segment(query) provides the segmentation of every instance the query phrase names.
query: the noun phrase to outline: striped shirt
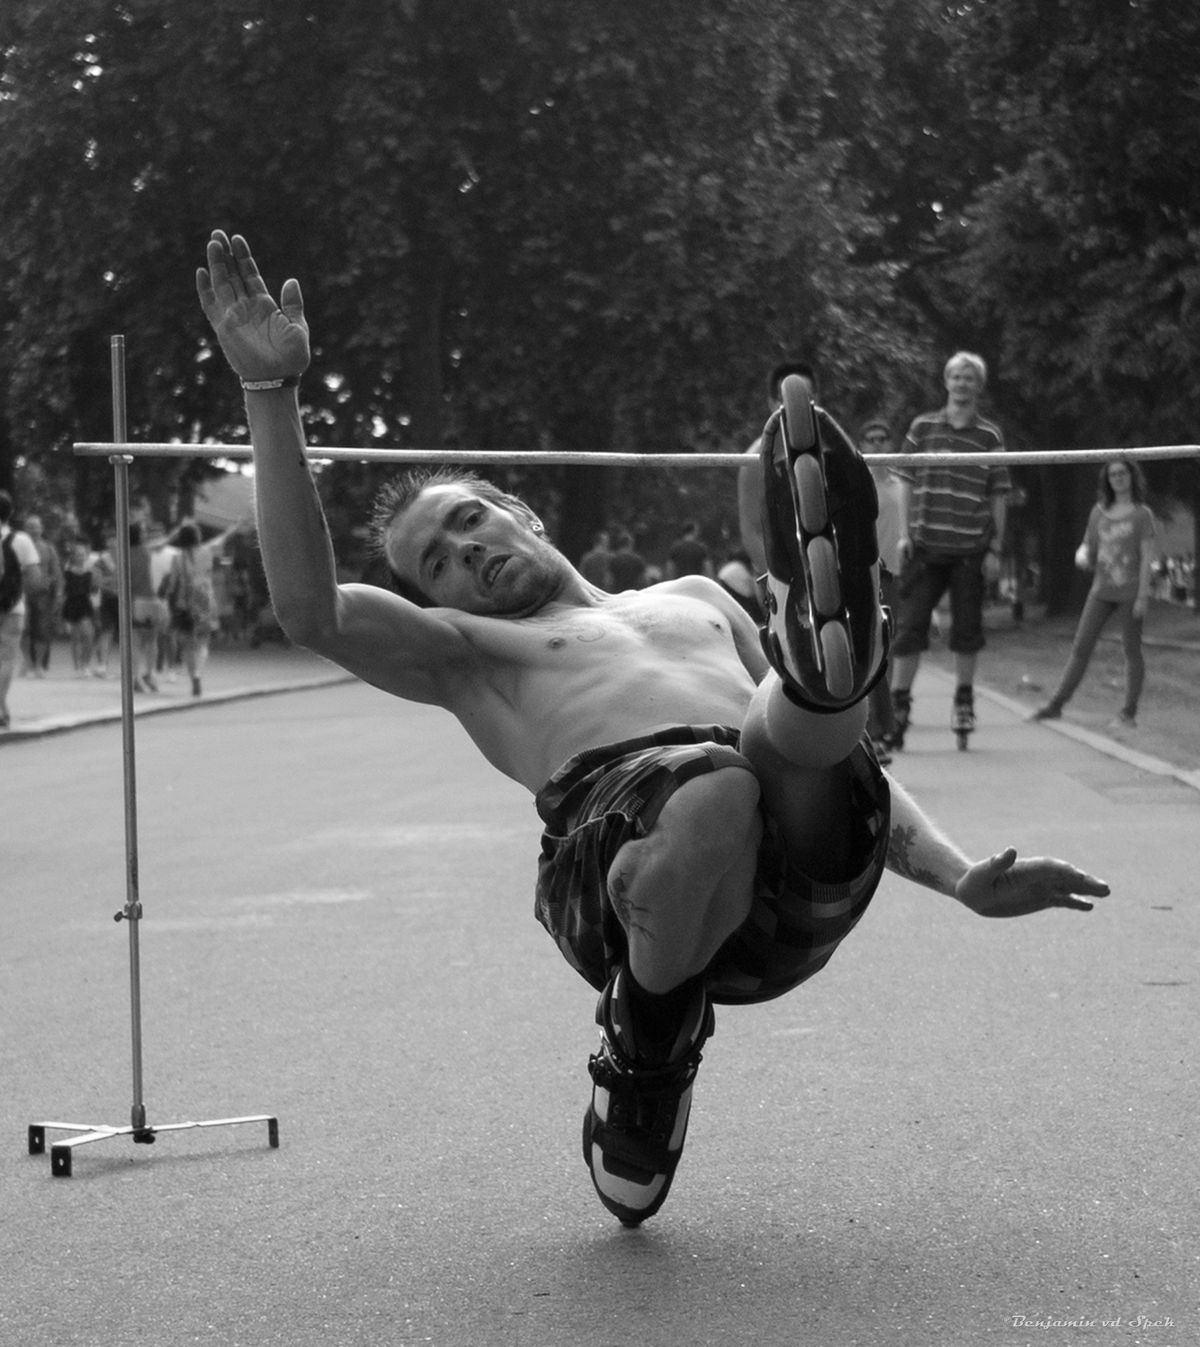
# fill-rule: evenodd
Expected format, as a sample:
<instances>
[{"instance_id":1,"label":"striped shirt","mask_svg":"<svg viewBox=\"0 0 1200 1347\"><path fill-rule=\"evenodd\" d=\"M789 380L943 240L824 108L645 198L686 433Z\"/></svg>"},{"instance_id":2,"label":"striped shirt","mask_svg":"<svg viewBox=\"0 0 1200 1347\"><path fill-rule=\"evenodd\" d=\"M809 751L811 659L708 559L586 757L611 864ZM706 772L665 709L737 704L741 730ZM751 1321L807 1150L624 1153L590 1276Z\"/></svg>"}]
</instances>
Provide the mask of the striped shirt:
<instances>
[{"instance_id":1,"label":"striped shirt","mask_svg":"<svg viewBox=\"0 0 1200 1347\"><path fill-rule=\"evenodd\" d=\"M1012 484L1008 468L999 462L994 466L937 464L929 467L893 467L893 473L912 484L908 531L914 546L933 552L956 555L972 554L985 550L993 534L992 497L1010 492ZM1003 453L1005 447L1001 431L995 423L979 417L969 426L958 428L951 426L945 408L919 416L912 422L903 444L904 453Z\"/></svg>"}]
</instances>

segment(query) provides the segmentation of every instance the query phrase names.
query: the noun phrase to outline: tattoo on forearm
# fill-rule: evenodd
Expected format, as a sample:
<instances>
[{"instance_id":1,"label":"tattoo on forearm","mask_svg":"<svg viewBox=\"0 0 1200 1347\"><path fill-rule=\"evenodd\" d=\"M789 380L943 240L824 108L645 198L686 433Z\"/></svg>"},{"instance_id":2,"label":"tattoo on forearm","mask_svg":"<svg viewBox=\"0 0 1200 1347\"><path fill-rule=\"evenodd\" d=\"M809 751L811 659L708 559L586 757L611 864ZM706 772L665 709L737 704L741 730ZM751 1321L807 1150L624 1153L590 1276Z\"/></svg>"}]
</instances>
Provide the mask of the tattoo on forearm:
<instances>
[{"instance_id":1,"label":"tattoo on forearm","mask_svg":"<svg viewBox=\"0 0 1200 1347\"><path fill-rule=\"evenodd\" d=\"M894 826L889 839L887 863L894 872L914 882L939 890L943 885L932 871L916 862L914 855L919 839L918 829L914 826Z\"/></svg>"}]
</instances>

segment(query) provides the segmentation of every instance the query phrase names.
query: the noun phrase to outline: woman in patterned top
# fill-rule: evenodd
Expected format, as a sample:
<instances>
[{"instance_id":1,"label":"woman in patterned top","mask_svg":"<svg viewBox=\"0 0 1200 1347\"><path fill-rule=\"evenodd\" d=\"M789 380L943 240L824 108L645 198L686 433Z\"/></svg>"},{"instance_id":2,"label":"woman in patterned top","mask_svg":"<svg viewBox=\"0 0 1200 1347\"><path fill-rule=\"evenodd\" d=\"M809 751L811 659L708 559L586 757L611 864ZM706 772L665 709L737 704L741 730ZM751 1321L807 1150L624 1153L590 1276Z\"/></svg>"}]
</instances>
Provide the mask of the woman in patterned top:
<instances>
[{"instance_id":1,"label":"woman in patterned top","mask_svg":"<svg viewBox=\"0 0 1200 1347\"><path fill-rule=\"evenodd\" d=\"M1078 624L1069 661L1051 700L1033 714L1036 720L1057 719L1084 676L1101 631L1113 614L1119 617L1125 662L1126 682L1124 705L1112 725L1134 727L1145 671L1141 636L1149 598L1156 524L1154 516L1145 502L1145 480L1139 465L1128 457L1116 457L1101 467L1097 503L1092 508L1084 538L1076 552L1076 565L1095 574Z\"/></svg>"}]
</instances>

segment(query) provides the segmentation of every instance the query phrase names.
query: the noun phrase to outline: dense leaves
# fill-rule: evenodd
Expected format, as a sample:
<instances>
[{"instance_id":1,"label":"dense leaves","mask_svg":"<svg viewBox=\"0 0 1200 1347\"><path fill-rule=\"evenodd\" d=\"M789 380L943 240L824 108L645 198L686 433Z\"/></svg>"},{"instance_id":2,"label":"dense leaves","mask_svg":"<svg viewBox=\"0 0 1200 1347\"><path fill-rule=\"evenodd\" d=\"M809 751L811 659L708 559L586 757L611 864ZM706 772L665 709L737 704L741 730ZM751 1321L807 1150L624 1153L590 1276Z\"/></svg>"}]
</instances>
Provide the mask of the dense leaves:
<instances>
[{"instance_id":1,"label":"dense leaves","mask_svg":"<svg viewBox=\"0 0 1200 1347\"><path fill-rule=\"evenodd\" d=\"M764 411L763 372L780 356L803 354L820 368L825 399L847 422L881 409L898 424L940 398L938 373L947 350L968 344L993 363L993 404L1014 442L1047 445L1190 440L1195 419L1195 187L1200 18L1168 0L967 0L656 0L215 0L187 7L169 0L10 0L0 15L0 369L6 393L0 430L0 481L21 461L39 483L69 482L85 520L105 513L103 465L72 462L69 443L110 435L107 334L127 333L131 437L227 440L245 436L236 388L213 349L192 295L192 273L214 225L247 234L275 290L288 274L302 279L315 343L305 411L316 443L691 450L744 446ZM727 483L624 473L509 474L511 484L534 495L571 553L610 515L666 530L680 513L699 514L713 542L731 529ZM375 475L343 467L324 482L336 529L349 528ZM137 465L143 489L169 514L181 469L167 462Z\"/></svg>"}]
</instances>

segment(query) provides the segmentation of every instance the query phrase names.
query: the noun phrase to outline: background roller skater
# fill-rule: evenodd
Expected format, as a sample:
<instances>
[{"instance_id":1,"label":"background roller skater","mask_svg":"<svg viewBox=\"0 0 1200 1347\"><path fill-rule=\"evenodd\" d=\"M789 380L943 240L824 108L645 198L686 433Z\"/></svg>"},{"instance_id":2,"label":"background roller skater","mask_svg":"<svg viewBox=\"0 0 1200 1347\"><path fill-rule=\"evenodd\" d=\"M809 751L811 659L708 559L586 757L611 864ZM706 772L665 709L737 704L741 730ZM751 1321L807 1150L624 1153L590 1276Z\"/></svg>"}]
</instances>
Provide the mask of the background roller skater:
<instances>
[{"instance_id":1,"label":"background roller skater","mask_svg":"<svg viewBox=\"0 0 1200 1347\"><path fill-rule=\"evenodd\" d=\"M982 618L985 584L998 578L1011 480L1007 467L999 460L994 467L958 464L894 468L899 483L903 533L898 546L903 568L900 575L891 678L895 723L888 746L902 749L911 711L912 688L923 652L928 649L931 618L940 600L949 590L951 615L949 646L955 657L956 683L951 725L962 749L975 725L973 690L978 654L985 644ZM902 445L903 453L1003 452L1004 442L998 425L980 416L979 407L988 372L982 357L962 350L949 358L943 372L947 398L943 408L915 418Z\"/></svg>"}]
</instances>

